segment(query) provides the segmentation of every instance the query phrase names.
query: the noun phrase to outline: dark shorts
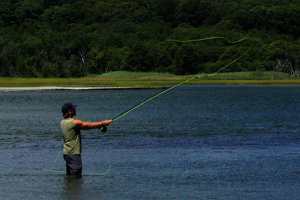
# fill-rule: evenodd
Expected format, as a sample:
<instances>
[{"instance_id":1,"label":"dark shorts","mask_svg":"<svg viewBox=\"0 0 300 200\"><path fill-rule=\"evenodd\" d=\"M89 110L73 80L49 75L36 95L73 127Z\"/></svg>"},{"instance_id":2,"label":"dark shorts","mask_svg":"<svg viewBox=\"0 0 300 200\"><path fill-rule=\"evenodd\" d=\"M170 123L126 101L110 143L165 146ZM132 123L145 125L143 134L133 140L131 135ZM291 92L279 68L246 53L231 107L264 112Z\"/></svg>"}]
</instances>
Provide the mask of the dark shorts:
<instances>
[{"instance_id":1,"label":"dark shorts","mask_svg":"<svg viewBox=\"0 0 300 200\"><path fill-rule=\"evenodd\" d=\"M66 174L69 175L81 175L82 173L82 166L81 155L79 154L73 154L75 155L67 154L69 155L65 154L63 155L65 162L66 160Z\"/></svg>"}]
</instances>

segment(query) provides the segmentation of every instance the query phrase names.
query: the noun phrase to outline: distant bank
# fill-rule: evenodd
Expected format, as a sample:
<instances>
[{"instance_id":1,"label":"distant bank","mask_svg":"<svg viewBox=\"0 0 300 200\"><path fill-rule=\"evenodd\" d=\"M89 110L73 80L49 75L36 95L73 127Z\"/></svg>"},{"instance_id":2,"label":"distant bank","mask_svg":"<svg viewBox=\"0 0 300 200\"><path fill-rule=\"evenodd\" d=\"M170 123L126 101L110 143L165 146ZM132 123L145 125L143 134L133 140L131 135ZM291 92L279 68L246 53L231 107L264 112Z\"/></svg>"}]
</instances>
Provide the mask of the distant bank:
<instances>
[{"instance_id":1,"label":"distant bank","mask_svg":"<svg viewBox=\"0 0 300 200\"><path fill-rule=\"evenodd\" d=\"M91 75L81 78L0 78L0 91L36 90L78 90L123 89L140 89L165 88L177 84L194 76L192 75L178 76L166 73L142 72L112 72L99 75ZM277 72L237 72L233 73L220 73L213 76L206 76L204 75L199 78L198 77L184 84L197 84L201 85L210 84L236 84L240 85L244 84L261 85L300 85L300 79L297 77L291 77L289 74Z\"/></svg>"}]
</instances>

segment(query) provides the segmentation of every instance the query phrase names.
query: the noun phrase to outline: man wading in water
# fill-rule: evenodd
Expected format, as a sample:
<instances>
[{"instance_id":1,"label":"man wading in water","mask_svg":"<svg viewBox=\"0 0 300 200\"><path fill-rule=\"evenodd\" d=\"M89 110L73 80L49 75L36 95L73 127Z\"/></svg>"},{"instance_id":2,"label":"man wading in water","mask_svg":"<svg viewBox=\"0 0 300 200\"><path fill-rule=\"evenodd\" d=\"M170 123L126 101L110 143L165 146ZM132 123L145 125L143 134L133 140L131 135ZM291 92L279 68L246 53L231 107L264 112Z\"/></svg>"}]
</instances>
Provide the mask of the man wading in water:
<instances>
[{"instance_id":1,"label":"man wading in water","mask_svg":"<svg viewBox=\"0 0 300 200\"><path fill-rule=\"evenodd\" d=\"M60 126L63 136L64 143L63 156L66 163L66 174L72 176L81 176L82 172L81 151L81 134L80 130L98 129L102 127L107 126L111 123L111 120L108 120L100 122L91 123L83 122L79 120L73 118L76 114L76 109L77 105L72 105L71 103L67 103L62 106L62 111L64 119L61 122Z\"/></svg>"}]
</instances>

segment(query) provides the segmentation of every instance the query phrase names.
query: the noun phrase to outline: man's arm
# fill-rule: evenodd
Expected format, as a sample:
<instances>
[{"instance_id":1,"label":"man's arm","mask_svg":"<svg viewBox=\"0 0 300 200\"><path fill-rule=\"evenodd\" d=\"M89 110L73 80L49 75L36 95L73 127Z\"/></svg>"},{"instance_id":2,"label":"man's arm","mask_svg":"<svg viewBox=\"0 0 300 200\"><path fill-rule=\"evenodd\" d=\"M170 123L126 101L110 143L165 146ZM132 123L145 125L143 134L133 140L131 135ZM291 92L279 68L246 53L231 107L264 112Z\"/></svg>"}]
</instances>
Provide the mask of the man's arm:
<instances>
[{"instance_id":1,"label":"man's arm","mask_svg":"<svg viewBox=\"0 0 300 200\"><path fill-rule=\"evenodd\" d=\"M99 122L90 123L86 122L82 122L81 120L74 119L74 121L73 121L78 128L82 130L95 129L100 128L104 126L108 126L111 122L113 120L107 120Z\"/></svg>"}]
</instances>

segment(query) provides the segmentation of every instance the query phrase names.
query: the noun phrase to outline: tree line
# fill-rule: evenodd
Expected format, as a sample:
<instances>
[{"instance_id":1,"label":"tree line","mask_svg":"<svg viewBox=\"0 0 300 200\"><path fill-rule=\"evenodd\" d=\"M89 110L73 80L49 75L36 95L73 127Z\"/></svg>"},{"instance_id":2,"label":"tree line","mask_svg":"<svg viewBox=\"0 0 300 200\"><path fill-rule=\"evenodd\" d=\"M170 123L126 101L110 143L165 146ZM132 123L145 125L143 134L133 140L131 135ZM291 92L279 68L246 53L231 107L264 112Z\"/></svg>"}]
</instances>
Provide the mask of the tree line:
<instances>
[{"instance_id":1,"label":"tree line","mask_svg":"<svg viewBox=\"0 0 300 200\"><path fill-rule=\"evenodd\" d=\"M247 71L269 71L274 70L289 73L298 77L300 45L300 2L296 0L1 0L0 5L0 77L81 77L90 74L97 74L120 70L149 72L147 71L167 72L179 75L202 73L212 73L241 56L251 46L250 50L242 59L225 69L226 72ZM171 41L167 39L182 40L193 40L215 36L227 38L231 41L236 41L242 38L250 38L239 43L233 44L221 39L214 39L197 42L188 42L184 43Z\"/></svg>"}]
</instances>

